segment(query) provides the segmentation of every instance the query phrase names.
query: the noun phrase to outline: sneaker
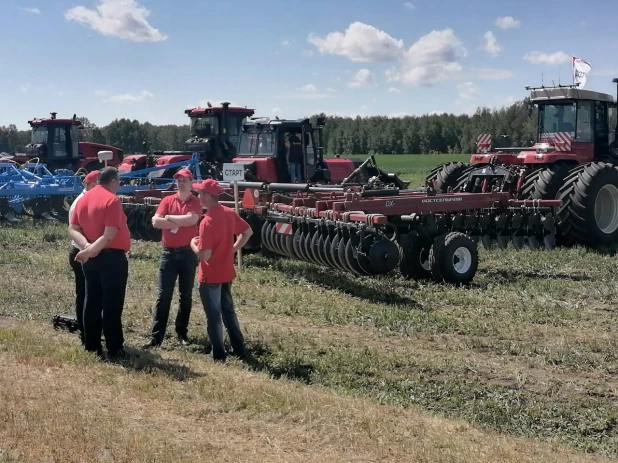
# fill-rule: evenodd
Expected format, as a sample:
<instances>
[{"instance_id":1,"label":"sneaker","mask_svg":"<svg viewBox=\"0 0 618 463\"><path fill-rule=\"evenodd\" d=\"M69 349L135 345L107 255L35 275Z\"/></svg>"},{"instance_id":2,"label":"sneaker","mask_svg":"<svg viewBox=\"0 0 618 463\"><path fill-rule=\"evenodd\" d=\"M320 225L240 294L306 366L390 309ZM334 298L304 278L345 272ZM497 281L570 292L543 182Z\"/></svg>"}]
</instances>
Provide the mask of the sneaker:
<instances>
[{"instance_id":1,"label":"sneaker","mask_svg":"<svg viewBox=\"0 0 618 463\"><path fill-rule=\"evenodd\" d=\"M178 339L181 345L186 346L190 344L189 340L186 335L182 334L177 334Z\"/></svg>"},{"instance_id":2,"label":"sneaker","mask_svg":"<svg viewBox=\"0 0 618 463\"><path fill-rule=\"evenodd\" d=\"M150 341L142 346L143 349L149 349L160 346L161 343L157 342L153 337Z\"/></svg>"}]
</instances>

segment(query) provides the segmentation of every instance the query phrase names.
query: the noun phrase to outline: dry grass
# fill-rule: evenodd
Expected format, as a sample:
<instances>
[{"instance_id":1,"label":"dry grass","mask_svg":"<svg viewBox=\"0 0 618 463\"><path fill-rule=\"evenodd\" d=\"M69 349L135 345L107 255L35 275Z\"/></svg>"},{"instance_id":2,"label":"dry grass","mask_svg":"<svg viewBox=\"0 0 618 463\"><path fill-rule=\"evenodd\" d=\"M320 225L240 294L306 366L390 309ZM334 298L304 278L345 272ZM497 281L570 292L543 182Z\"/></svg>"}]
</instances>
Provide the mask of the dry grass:
<instances>
[{"instance_id":1,"label":"dry grass","mask_svg":"<svg viewBox=\"0 0 618 463\"><path fill-rule=\"evenodd\" d=\"M579 462L604 460L570 452L563 448L483 433L462 422L432 418L415 411L377 405L371 401L345 397L290 381L269 379L266 375L203 361L175 352L147 355L127 365L101 364L83 352L72 335L57 332L36 322L25 323L4 319L0 327L0 421L1 461L24 461L41 463L49 461L178 462L212 461L223 462L338 462L342 461L443 462Z\"/></svg>"}]
</instances>

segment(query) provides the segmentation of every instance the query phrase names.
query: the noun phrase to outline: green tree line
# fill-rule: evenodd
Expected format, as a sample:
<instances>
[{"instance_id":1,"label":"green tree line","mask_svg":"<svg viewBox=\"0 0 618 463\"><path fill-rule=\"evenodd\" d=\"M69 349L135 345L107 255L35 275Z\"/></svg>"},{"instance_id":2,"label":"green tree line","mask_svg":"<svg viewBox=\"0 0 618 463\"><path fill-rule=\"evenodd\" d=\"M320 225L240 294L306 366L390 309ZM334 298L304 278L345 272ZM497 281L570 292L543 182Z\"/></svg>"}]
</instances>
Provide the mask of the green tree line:
<instances>
[{"instance_id":1,"label":"green tree line","mask_svg":"<svg viewBox=\"0 0 618 463\"><path fill-rule=\"evenodd\" d=\"M374 116L370 117L330 117L326 114L315 115L311 117L313 121L319 116L326 116L326 123L323 133L323 142L326 153L344 155L389 154L471 153L475 150L477 134L488 133L496 137L509 137L500 139L505 143L515 146L529 146L536 137L536 110L528 98L497 110L480 106L473 115L436 114L432 115L397 117ZM182 150L189 133L189 125L158 125L124 118L116 119L106 126L98 127L86 118L81 118L84 128L79 131L80 140L101 143L122 148L125 155L144 152L143 143L147 142L151 150ZM14 125L0 126L0 152L23 152L30 138L30 131L19 131Z\"/></svg>"}]
</instances>

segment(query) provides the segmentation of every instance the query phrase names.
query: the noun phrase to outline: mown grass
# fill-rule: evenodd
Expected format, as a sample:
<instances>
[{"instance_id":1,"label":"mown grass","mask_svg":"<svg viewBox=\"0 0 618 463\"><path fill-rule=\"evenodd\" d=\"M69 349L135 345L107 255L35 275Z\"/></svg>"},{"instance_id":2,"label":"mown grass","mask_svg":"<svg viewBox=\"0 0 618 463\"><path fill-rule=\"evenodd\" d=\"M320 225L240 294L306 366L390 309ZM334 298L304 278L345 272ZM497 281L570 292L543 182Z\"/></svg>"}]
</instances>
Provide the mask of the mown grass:
<instances>
[{"instance_id":1,"label":"mown grass","mask_svg":"<svg viewBox=\"0 0 618 463\"><path fill-rule=\"evenodd\" d=\"M617 404L618 338L616 334L618 279L618 262L614 256L596 254L577 248L543 252L523 251L486 251L480 248L480 268L473 283L467 287L403 280L397 274L378 278L357 277L291 260L248 256L233 289L241 322L252 353L248 362L231 364L239 382L250 372L265 373L276 378L289 378L311 387L394 407L396 416L418 408L442 418L461 419L481 429L545 443L567 445L573 449L614 458L618 456ZM68 241L65 226L0 227L0 274L2 278L0 315L48 323L56 312L72 312L72 274L67 262ZM133 242L124 324L129 345L138 346L146 341L156 292L159 247L156 243ZM194 362L192 369L211 363L203 357L205 338L204 318L196 290L190 330L194 343L184 350L170 336L161 351L162 357ZM420 171L420 178L436 163L455 159L420 157L378 156L378 162L385 170L396 171L409 181ZM526 449L504 458L489 455L485 461L524 461L537 446L527 441ZM186 379L188 374L184 369L160 363L142 365L142 369L169 372ZM80 362L81 353L63 355L58 364ZM11 358L22 358L19 349L8 349ZM461 448L453 461L465 461ZM416 167L412 162L421 158L426 167ZM36 356L46 356L44 342ZM435 454L426 461L440 461ZM258 400L250 395L244 401Z\"/></svg>"},{"instance_id":2,"label":"mown grass","mask_svg":"<svg viewBox=\"0 0 618 463\"><path fill-rule=\"evenodd\" d=\"M616 379L618 368L615 301L618 288L618 263L614 257L597 255L578 249L547 252L481 251L481 264L474 282L468 288L404 280L396 275L380 278L360 278L290 260L245 256L246 265L233 288L241 320L253 355L250 363L237 368L254 370L403 408L417 406L439 416L463 419L479 428L568 445L577 450L618 457ZM0 228L1 314L19 319L48 322L55 313L72 311L72 276L67 259L67 242L64 225L39 227ZM130 345L138 346L146 342L156 293L158 244L134 242L131 259L129 288L124 323ZM196 291L190 331L195 343L185 351L199 356L206 344L203 314ZM172 337L164 344L164 353L182 349Z\"/></svg>"}]
</instances>

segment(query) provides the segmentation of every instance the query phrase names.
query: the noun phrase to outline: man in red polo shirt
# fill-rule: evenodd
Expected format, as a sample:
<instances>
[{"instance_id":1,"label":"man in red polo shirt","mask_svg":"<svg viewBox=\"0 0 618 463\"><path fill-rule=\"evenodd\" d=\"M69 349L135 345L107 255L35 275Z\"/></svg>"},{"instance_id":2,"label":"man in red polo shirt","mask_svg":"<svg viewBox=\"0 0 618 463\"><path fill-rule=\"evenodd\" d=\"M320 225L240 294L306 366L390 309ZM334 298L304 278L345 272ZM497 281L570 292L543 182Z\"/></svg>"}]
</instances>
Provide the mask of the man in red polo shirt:
<instances>
[{"instance_id":1,"label":"man in red polo shirt","mask_svg":"<svg viewBox=\"0 0 618 463\"><path fill-rule=\"evenodd\" d=\"M199 191L202 204L207 210L199 227L199 236L192 239L191 244L192 250L200 257L198 276L200 297L204 306L207 320L207 331L212 344L213 359L217 361L224 361L226 357L223 339L222 317L228 332L234 355L244 356L244 340L235 311L231 290L231 285L236 276L234 265L234 255L249 240L253 233L249 225L237 214L235 210L219 204L218 199L221 189L218 183L211 178L199 183L193 184L193 188ZM238 236L234 243L234 235Z\"/></svg>"},{"instance_id":2,"label":"man in red polo shirt","mask_svg":"<svg viewBox=\"0 0 618 463\"><path fill-rule=\"evenodd\" d=\"M198 197L193 194L191 190L193 178L191 171L187 169L181 169L173 176L177 181L178 192L174 195L166 196L161 202L152 220L153 227L162 229L162 251L160 259L158 284L159 288L153 319L151 334L151 339L143 348L149 348L157 346L162 343L165 333L176 280L178 277L179 295L179 306L175 323L175 327L178 338L183 345L188 344L187 332L192 304L192 294L198 262L197 256L192 252L190 245L192 238L198 235L198 228L197 224L202 214L202 206Z\"/></svg>"},{"instance_id":3,"label":"man in red polo shirt","mask_svg":"<svg viewBox=\"0 0 618 463\"><path fill-rule=\"evenodd\" d=\"M119 173L115 167L105 167L98 172L98 185L93 188L79 201L70 220L69 231L70 236L82 249L75 257L76 261L82 263L86 284L86 294L83 320L86 350L95 352L102 357L101 334L102 329L104 335L109 356L113 358L126 358L121 317L123 310L128 273L128 262L126 254L130 249L130 235L127 224L127 219L119 199L115 194L120 185Z\"/></svg>"}]
</instances>

